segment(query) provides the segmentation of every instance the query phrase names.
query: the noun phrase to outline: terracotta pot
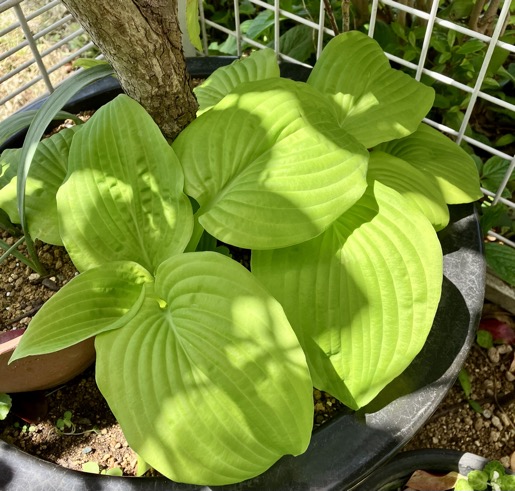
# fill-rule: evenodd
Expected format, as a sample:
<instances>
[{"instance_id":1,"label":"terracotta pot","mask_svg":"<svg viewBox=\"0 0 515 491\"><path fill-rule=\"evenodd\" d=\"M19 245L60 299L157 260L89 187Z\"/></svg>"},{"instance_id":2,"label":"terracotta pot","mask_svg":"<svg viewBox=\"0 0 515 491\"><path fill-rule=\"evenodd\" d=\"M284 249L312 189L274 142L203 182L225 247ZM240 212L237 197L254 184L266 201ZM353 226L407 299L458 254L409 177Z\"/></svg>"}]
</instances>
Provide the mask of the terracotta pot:
<instances>
[{"instance_id":1,"label":"terracotta pot","mask_svg":"<svg viewBox=\"0 0 515 491\"><path fill-rule=\"evenodd\" d=\"M92 364L95 358L94 338L88 339L78 344L57 352L38 356L32 356L16 361L8 366L8 362L13 352L18 345L25 329L19 329L0 333L0 392L12 393L48 389L64 383L75 377Z\"/></svg>"}]
</instances>

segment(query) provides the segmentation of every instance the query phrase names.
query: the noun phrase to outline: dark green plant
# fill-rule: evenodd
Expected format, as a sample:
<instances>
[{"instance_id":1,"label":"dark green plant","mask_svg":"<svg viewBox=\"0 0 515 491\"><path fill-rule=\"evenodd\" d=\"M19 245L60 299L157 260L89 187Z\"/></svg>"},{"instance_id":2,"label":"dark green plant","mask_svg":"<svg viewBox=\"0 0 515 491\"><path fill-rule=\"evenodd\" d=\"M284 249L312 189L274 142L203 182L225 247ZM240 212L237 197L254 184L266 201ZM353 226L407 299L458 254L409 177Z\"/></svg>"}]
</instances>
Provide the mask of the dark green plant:
<instances>
[{"instance_id":1,"label":"dark green plant","mask_svg":"<svg viewBox=\"0 0 515 491\"><path fill-rule=\"evenodd\" d=\"M315 31L310 26L300 25L282 14L279 19L279 48L281 53L303 62L310 61L314 63L314 56L316 52L317 40ZM326 20L326 27L333 29L335 35L352 29L356 30L363 29L365 19L369 19L369 5L367 1L361 0L346 1L336 0L325 0ZM241 32L246 37L272 48L275 42L274 19L274 12L257 6L247 1L242 1L239 6L240 12ZM206 18L228 29L235 30L234 3L226 0L216 0L203 3ZM212 27L208 27L208 42L210 54L238 55L236 37L224 33ZM320 0L290 0L281 2L280 8L314 23L318 24L320 9ZM254 49L253 45L244 41L241 47L243 51ZM331 36L326 36L324 45L330 40Z\"/></svg>"},{"instance_id":2,"label":"dark green plant","mask_svg":"<svg viewBox=\"0 0 515 491\"><path fill-rule=\"evenodd\" d=\"M54 351L95 336L97 383L123 429L129 444L153 467L176 481L220 485L243 480L263 472L284 454L299 454L307 448L312 430L312 385L329 392L354 410L364 406L407 367L425 343L439 302L442 282L442 252L436 233L449 223L448 203L472 202L481 196L476 166L466 153L445 136L420 122L433 103L433 90L391 67L377 43L357 31L338 36L325 48L306 84L280 78L274 52L266 49L215 73L198 89L199 115L170 146L145 110L124 94L103 107L79 129L38 144L56 149L45 162L34 153L31 170L36 175L56 170L52 162L67 160L62 182L46 186L47 197L27 191L28 223L43 233L58 235L81 274L62 288L34 317L11 360ZM235 249L251 249L251 272L226 255L200 249L219 246L206 234ZM38 221L46 219L48 226L38 228Z\"/></svg>"}]
</instances>

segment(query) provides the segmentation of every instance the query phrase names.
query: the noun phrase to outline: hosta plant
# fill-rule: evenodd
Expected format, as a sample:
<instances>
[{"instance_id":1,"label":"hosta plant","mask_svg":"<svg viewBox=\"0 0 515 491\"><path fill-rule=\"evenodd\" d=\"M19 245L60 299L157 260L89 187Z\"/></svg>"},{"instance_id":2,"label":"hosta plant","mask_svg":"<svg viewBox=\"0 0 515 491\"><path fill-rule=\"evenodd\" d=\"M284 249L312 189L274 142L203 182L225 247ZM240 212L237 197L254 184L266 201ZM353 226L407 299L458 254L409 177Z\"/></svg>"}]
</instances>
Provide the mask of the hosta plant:
<instances>
[{"instance_id":1,"label":"hosta plant","mask_svg":"<svg viewBox=\"0 0 515 491\"><path fill-rule=\"evenodd\" d=\"M312 425L312 385L329 392L354 410L367 404L411 363L426 341L439 302L442 280L442 253L436 233L449 222L447 204L473 201L481 197L475 163L453 142L420 122L433 103L433 90L392 69L377 43L358 32L338 36L329 43L305 84L281 78L273 51L265 50L214 73L196 92L200 106L199 115L170 145L142 107L125 95L118 96L78 129L54 136L37 148L28 177L26 203L28 230L37 236L63 243L81 274L59 291L35 316L12 359L51 352L95 335L97 382L132 447L157 470L176 481L216 485L240 481L261 474L283 455L303 453L309 443ZM216 252L222 243L238 258L238 249L251 249L250 271L229 256ZM15 219L13 180L0 192L1 206ZM19 158L15 150L3 159L15 167Z\"/></svg>"}]
</instances>

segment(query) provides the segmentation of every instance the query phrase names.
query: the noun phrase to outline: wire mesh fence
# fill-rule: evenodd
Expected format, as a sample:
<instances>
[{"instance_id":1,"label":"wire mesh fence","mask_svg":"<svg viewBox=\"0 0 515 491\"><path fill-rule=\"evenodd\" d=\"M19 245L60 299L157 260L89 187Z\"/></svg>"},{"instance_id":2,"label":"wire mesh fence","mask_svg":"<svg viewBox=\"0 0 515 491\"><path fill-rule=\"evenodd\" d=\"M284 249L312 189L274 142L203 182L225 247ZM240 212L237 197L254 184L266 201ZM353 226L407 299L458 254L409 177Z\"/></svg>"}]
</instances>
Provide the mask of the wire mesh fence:
<instances>
[{"instance_id":1,"label":"wire mesh fence","mask_svg":"<svg viewBox=\"0 0 515 491\"><path fill-rule=\"evenodd\" d=\"M248 49L271 47L281 60L312 66L329 38L348 27L362 29L379 42L393 65L406 71L415 78L434 87L437 95L434 109L424 121L470 149L480 167L484 195L489 198L484 206L505 205L508 219L502 233L490 229L489 236L515 247L513 187L515 163L513 125L515 110L513 91L515 68L513 61L515 53L513 24L510 24L510 1L457 2L375 0L371 2L353 1L331 2L327 0L312 2L244 0L234 2L234 15L221 17L216 7L220 0L212 5L207 2L201 5L200 14L204 39L204 54L219 53L240 55Z\"/></svg>"},{"instance_id":2,"label":"wire mesh fence","mask_svg":"<svg viewBox=\"0 0 515 491\"><path fill-rule=\"evenodd\" d=\"M515 29L510 16L510 0L463 0L459 2L431 0L351 0L199 0L199 9L204 55L230 54L240 56L251 49L272 47L280 60L312 66L331 37L347 29L361 29L378 41L393 65L409 73L416 79L433 86L436 92L435 106L424 121L464 145L474 157L480 170L485 201L484 206L492 210L501 210L507 220L500 226L490 229L490 236L514 248L515 138L513 128L515 113L514 85L515 77ZM85 53L96 55L93 45L59 0L4 0L0 5L0 118L11 112L13 108L34 98L31 88L39 84L49 91L70 71L70 60ZM29 76L21 77L29 69Z\"/></svg>"},{"instance_id":3,"label":"wire mesh fence","mask_svg":"<svg viewBox=\"0 0 515 491\"><path fill-rule=\"evenodd\" d=\"M92 56L98 53L94 45L80 26L66 10L60 0L4 0L0 5L0 119L44 93L52 92L57 84L71 73L71 61L79 56Z\"/></svg>"}]
</instances>

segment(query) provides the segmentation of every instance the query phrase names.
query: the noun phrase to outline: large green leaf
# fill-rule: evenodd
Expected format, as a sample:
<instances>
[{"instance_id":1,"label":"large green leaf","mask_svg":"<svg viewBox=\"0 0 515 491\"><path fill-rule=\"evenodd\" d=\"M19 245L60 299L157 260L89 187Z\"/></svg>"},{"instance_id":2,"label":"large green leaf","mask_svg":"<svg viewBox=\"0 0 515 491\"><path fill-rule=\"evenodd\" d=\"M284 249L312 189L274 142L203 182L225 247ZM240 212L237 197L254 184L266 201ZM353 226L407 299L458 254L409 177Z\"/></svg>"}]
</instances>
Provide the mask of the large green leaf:
<instances>
[{"instance_id":1,"label":"large green leaf","mask_svg":"<svg viewBox=\"0 0 515 491\"><path fill-rule=\"evenodd\" d=\"M326 45L307 82L328 95L338 108L339 124L367 147L371 147L379 143L406 136L413 132L432 106L434 95L433 89L418 82L408 75L391 68L383 51L376 41L357 31L351 31L335 37Z\"/></svg>"},{"instance_id":2,"label":"large green leaf","mask_svg":"<svg viewBox=\"0 0 515 491\"><path fill-rule=\"evenodd\" d=\"M513 286L515 286L515 249L509 246L503 244L486 242L484 245L486 258L488 266L503 280Z\"/></svg>"},{"instance_id":3,"label":"large green leaf","mask_svg":"<svg viewBox=\"0 0 515 491\"><path fill-rule=\"evenodd\" d=\"M212 235L223 242L245 248L266 249L286 246L305 241L319 234L360 197L366 188L365 176L369 152L352 137L338 127L330 102L317 91L306 84L276 78L241 85L214 107L191 123L172 144L185 171L185 191L201 205L197 213L200 224Z\"/></svg>"},{"instance_id":4,"label":"large green leaf","mask_svg":"<svg viewBox=\"0 0 515 491\"><path fill-rule=\"evenodd\" d=\"M302 62L307 62L316 49L314 34L313 28L303 25L297 25L288 29L280 38L279 52L283 55L288 56Z\"/></svg>"},{"instance_id":5,"label":"large green leaf","mask_svg":"<svg viewBox=\"0 0 515 491\"><path fill-rule=\"evenodd\" d=\"M197 252L177 255L164 262L157 270L154 297L148 298L137 315L122 329L101 334L96 339L98 385L123 429L128 442L145 461L172 480L199 484L223 484L241 481L262 473L284 454L299 454L305 450L310 438L312 423L312 386L304 355L280 305L245 268L229 258L213 252Z\"/></svg>"},{"instance_id":6,"label":"large green leaf","mask_svg":"<svg viewBox=\"0 0 515 491\"><path fill-rule=\"evenodd\" d=\"M422 212L430 221L437 231L445 228L449 220L449 213L447 205L435 178L427 173L423 172L401 159L380 151L372 151L370 157L367 179L370 183L377 180L399 192Z\"/></svg>"},{"instance_id":7,"label":"large green leaf","mask_svg":"<svg viewBox=\"0 0 515 491\"><path fill-rule=\"evenodd\" d=\"M479 186L479 177L476 165L473 160L466 152L447 137L435 129L425 124L421 124L415 133L405 138L379 145L376 149L390 154L407 162L435 179L445 200L449 204L465 203L475 201L483 196Z\"/></svg>"},{"instance_id":8,"label":"large green leaf","mask_svg":"<svg viewBox=\"0 0 515 491\"><path fill-rule=\"evenodd\" d=\"M57 196L61 234L66 248L76 267L81 271L115 260L126 260L138 262L151 272L167 257L183 251L191 235L193 221L190 202L183 192L183 175L179 162L157 126L141 106L126 95L121 95L95 113L84 128L73 140L70 151L68 176Z\"/></svg>"},{"instance_id":9,"label":"large green leaf","mask_svg":"<svg viewBox=\"0 0 515 491\"><path fill-rule=\"evenodd\" d=\"M440 296L442 280L442 253L435 231L427 219L396 191L376 181L359 201L323 234L313 240L293 247L272 251L258 251L252 253L252 270L282 304L306 354L315 386L330 393L355 410L368 403L392 380L406 368L423 346L432 324Z\"/></svg>"},{"instance_id":10,"label":"large green leaf","mask_svg":"<svg viewBox=\"0 0 515 491\"><path fill-rule=\"evenodd\" d=\"M26 183L25 192L26 197L25 208L30 235L47 243L57 245L62 245L59 229L56 196L58 190L65 178L67 172L69 148L74 135L83 126L74 126L63 130L40 142L34 155ZM0 208L6 211L13 223L20 223L17 199L17 181L16 172L21 156L21 148L6 154L5 160L9 162L13 170L8 172L14 175L8 184L0 190ZM4 161L4 154L2 154L2 164Z\"/></svg>"},{"instance_id":11,"label":"large green leaf","mask_svg":"<svg viewBox=\"0 0 515 491\"><path fill-rule=\"evenodd\" d=\"M217 103L241 83L279 77L280 73L275 54L272 49L265 49L255 51L249 56L236 61L228 66L219 68L200 85L193 89L199 105L198 116L209 109Z\"/></svg>"},{"instance_id":12,"label":"large green leaf","mask_svg":"<svg viewBox=\"0 0 515 491\"><path fill-rule=\"evenodd\" d=\"M198 10L198 4L197 0L186 0L186 15L187 29L188 37L191 43L197 50L202 51L202 45L200 37L200 28Z\"/></svg>"},{"instance_id":13,"label":"large green leaf","mask_svg":"<svg viewBox=\"0 0 515 491\"><path fill-rule=\"evenodd\" d=\"M151 274L138 264L129 262L113 262L85 272L74 278L46 302L30 323L10 361L33 355L49 353L71 346L107 330L116 329L125 323L136 314L144 298L144 286L153 280Z\"/></svg>"},{"instance_id":14,"label":"large green leaf","mask_svg":"<svg viewBox=\"0 0 515 491\"><path fill-rule=\"evenodd\" d=\"M106 64L100 66L96 66L78 73L72 77L70 77L57 87L55 91L49 96L35 114L30 124L22 149L18 171L17 191L18 207L20 214L21 224L27 238L26 243L30 253L34 254L32 240L27 232L27 218L25 212L25 187L33 157L36 151L40 141L51 121L56 118L61 109L79 90L93 82L113 74L112 68Z\"/></svg>"},{"instance_id":15,"label":"large green leaf","mask_svg":"<svg viewBox=\"0 0 515 491\"><path fill-rule=\"evenodd\" d=\"M0 189L4 187L9 184L16 175L20 159L20 155L21 149L5 149L0 156Z\"/></svg>"}]
</instances>

